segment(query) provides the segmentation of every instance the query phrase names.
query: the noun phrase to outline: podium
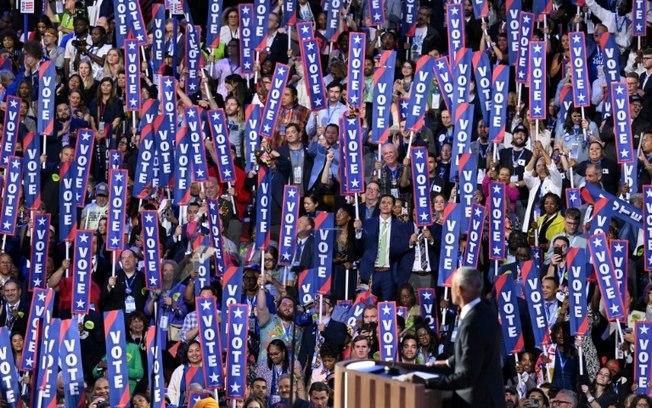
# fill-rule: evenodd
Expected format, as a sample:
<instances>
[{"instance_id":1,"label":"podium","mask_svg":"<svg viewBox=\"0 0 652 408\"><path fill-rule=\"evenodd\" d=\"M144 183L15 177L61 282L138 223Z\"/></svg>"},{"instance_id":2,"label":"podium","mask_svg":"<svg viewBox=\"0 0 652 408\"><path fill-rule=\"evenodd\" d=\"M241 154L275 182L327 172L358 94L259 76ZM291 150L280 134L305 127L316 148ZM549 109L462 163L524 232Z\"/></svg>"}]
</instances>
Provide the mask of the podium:
<instances>
[{"instance_id":1,"label":"podium","mask_svg":"<svg viewBox=\"0 0 652 408\"><path fill-rule=\"evenodd\" d=\"M441 407L441 394L439 390L426 389L424 385L392 379L395 376L416 371L431 373L438 373L434 369L423 366L390 362L382 362L370 360L348 360L336 364L335 371L335 389L334 408L400 408ZM386 373L386 367L391 367L393 371L399 371L392 375Z\"/></svg>"}]
</instances>

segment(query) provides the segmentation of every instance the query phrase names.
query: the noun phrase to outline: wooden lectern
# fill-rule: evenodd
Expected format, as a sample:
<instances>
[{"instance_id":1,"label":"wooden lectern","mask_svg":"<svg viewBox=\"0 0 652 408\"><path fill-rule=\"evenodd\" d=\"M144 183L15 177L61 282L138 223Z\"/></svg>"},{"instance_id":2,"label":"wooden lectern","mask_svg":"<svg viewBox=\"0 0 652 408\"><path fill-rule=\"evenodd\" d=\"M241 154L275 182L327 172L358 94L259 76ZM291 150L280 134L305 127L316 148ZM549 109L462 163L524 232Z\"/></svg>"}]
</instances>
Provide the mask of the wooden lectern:
<instances>
[{"instance_id":1,"label":"wooden lectern","mask_svg":"<svg viewBox=\"0 0 652 408\"><path fill-rule=\"evenodd\" d=\"M375 368L365 370L349 369L348 365L359 362L350 360L337 363L335 370L335 389L334 408L402 408L441 407L441 394L439 390L426 389L424 385L395 380L389 375L385 375L385 367L398 368L401 374L414 371L434 371L424 366L387 362L375 362Z\"/></svg>"}]
</instances>

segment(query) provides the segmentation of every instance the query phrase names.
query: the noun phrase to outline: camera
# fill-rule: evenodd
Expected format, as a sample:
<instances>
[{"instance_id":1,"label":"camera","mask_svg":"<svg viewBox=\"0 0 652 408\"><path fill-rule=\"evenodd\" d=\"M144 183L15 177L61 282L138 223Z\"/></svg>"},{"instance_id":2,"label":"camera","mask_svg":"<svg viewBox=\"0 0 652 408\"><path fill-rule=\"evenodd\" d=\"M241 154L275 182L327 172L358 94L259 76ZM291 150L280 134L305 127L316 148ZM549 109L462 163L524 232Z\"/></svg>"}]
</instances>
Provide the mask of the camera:
<instances>
[{"instance_id":1,"label":"camera","mask_svg":"<svg viewBox=\"0 0 652 408\"><path fill-rule=\"evenodd\" d=\"M80 47L84 45L84 42L82 40L78 39L72 39L71 42L72 46L78 48L76 47Z\"/></svg>"}]
</instances>

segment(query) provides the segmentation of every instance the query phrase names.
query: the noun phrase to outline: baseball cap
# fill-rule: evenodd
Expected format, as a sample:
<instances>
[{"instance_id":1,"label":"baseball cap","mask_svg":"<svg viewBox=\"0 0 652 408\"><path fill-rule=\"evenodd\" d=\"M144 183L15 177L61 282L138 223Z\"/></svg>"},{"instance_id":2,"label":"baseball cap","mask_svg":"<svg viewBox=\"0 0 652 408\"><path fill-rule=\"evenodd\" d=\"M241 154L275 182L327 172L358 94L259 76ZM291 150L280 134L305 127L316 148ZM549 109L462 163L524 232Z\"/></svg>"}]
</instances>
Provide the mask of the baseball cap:
<instances>
[{"instance_id":1,"label":"baseball cap","mask_svg":"<svg viewBox=\"0 0 652 408\"><path fill-rule=\"evenodd\" d=\"M95 194L98 195L108 196L108 186L106 183L102 182L100 183L98 183L95 188Z\"/></svg>"}]
</instances>

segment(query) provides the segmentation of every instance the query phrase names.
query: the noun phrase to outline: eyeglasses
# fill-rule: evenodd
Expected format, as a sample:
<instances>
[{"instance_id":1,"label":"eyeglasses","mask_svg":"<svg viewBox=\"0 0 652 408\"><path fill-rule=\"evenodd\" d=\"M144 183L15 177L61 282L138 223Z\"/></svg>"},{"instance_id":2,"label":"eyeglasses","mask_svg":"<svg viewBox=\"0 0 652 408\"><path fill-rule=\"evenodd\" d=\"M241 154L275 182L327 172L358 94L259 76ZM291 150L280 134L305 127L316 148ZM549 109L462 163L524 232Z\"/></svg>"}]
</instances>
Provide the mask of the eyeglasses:
<instances>
[{"instance_id":1,"label":"eyeglasses","mask_svg":"<svg viewBox=\"0 0 652 408\"><path fill-rule=\"evenodd\" d=\"M273 262L274 260L274 258L265 258L264 261L267 262Z\"/></svg>"},{"instance_id":2,"label":"eyeglasses","mask_svg":"<svg viewBox=\"0 0 652 408\"><path fill-rule=\"evenodd\" d=\"M559 400L554 400L551 402L551 406L554 407L560 407L570 405L572 405L572 403L570 402Z\"/></svg>"}]
</instances>

